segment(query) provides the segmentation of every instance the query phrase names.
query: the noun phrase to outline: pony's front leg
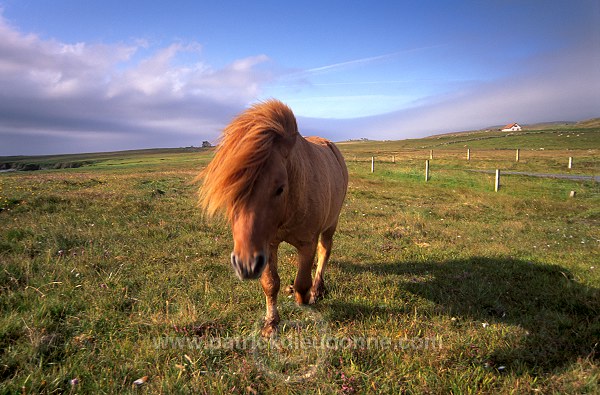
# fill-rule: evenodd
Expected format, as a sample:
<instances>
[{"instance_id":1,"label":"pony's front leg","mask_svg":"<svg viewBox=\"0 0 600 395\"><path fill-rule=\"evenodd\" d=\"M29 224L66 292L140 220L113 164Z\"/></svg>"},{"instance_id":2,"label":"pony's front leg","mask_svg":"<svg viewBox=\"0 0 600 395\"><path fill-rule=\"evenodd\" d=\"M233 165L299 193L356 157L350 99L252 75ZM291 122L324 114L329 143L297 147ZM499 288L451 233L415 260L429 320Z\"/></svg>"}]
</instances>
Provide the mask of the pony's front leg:
<instances>
[{"instance_id":1,"label":"pony's front leg","mask_svg":"<svg viewBox=\"0 0 600 395\"><path fill-rule=\"evenodd\" d=\"M269 337L277 331L277 327L280 320L279 314L277 308L277 297L280 287L280 279L277 270L277 265L278 245L273 245L271 249L268 263L261 276L260 280L266 299L266 313L264 325L261 332L262 336Z\"/></svg>"},{"instance_id":2,"label":"pony's front leg","mask_svg":"<svg viewBox=\"0 0 600 395\"><path fill-rule=\"evenodd\" d=\"M306 244L299 247L297 247L298 251L298 271L293 286L295 299L298 304L308 304L310 300L312 281L311 273L316 249L316 240L315 242Z\"/></svg>"}]
</instances>

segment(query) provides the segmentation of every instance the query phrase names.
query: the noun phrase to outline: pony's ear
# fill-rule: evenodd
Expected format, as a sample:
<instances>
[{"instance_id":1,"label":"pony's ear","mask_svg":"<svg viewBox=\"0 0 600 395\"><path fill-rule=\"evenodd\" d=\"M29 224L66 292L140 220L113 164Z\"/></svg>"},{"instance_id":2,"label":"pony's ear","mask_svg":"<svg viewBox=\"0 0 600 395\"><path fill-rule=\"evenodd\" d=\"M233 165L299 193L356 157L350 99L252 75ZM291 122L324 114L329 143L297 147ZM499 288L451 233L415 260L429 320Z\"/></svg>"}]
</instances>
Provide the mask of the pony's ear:
<instances>
[{"instance_id":1,"label":"pony's ear","mask_svg":"<svg viewBox=\"0 0 600 395\"><path fill-rule=\"evenodd\" d=\"M278 136L278 142L281 148L281 152L284 157L287 158L296 143L297 137L298 139L299 133L297 132L293 133L291 133L283 136L281 135Z\"/></svg>"}]
</instances>

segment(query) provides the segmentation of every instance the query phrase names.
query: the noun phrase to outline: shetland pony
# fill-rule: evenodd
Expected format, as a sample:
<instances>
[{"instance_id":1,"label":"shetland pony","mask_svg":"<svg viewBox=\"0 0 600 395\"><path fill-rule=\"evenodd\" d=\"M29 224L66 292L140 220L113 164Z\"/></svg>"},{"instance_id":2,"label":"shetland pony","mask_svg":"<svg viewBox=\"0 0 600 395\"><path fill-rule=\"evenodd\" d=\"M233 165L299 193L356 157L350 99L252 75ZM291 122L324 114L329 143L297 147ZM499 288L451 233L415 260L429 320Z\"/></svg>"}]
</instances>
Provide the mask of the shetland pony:
<instances>
[{"instance_id":1,"label":"shetland pony","mask_svg":"<svg viewBox=\"0 0 600 395\"><path fill-rule=\"evenodd\" d=\"M208 216L224 212L231 226L234 245L230 261L239 279L259 279L266 297L266 315L262 335L269 336L276 330L280 319L277 309L277 296L280 289L280 280L277 270L278 248L281 242L287 242L297 249L297 273L293 286L296 303L311 304L324 295L325 290L323 273L331 253L332 241L347 189L348 173L343 157L335 145L328 140L318 137L303 138L298 132L296 120L289 107L276 99L254 105L236 117L223 131L221 141L211 162L200 174L200 204ZM311 275L315 252L319 252L314 282Z\"/></svg>"}]
</instances>

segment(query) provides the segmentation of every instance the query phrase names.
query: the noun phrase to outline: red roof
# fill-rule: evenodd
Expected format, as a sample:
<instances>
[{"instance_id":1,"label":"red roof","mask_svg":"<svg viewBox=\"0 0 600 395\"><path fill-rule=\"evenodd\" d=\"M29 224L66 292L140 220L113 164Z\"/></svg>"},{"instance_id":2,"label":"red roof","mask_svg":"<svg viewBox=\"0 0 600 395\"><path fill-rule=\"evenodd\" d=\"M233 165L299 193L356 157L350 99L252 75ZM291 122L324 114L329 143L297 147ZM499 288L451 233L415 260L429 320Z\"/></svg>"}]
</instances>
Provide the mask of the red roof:
<instances>
[{"instance_id":1,"label":"red roof","mask_svg":"<svg viewBox=\"0 0 600 395\"><path fill-rule=\"evenodd\" d=\"M520 126L516 123L511 123L513 124L509 124L503 127L502 129L509 129L515 126Z\"/></svg>"}]
</instances>

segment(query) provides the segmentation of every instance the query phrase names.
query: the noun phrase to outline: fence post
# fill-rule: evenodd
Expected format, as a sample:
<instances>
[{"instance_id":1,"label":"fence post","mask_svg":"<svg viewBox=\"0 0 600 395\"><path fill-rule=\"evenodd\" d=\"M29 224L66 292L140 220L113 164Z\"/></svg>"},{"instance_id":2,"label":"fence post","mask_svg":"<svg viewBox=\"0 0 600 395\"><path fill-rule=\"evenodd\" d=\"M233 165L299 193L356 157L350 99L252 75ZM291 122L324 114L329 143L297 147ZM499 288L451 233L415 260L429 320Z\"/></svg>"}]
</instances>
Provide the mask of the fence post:
<instances>
[{"instance_id":1,"label":"fence post","mask_svg":"<svg viewBox=\"0 0 600 395\"><path fill-rule=\"evenodd\" d=\"M572 157L569 157L568 165L568 169L572 169L573 159Z\"/></svg>"},{"instance_id":2,"label":"fence post","mask_svg":"<svg viewBox=\"0 0 600 395\"><path fill-rule=\"evenodd\" d=\"M470 149L468 147L467 152L467 161L470 161L470 157L471 157L470 153Z\"/></svg>"},{"instance_id":3,"label":"fence post","mask_svg":"<svg viewBox=\"0 0 600 395\"><path fill-rule=\"evenodd\" d=\"M371 161L371 173L374 173L374 156L372 156Z\"/></svg>"},{"instance_id":4,"label":"fence post","mask_svg":"<svg viewBox=\"0 0 600 395\"><path fill-rule=\"evenodd\" d=\"M516 162L519 162L520 158L520 149L516 149Z\"/></svg>"},{"instance_id":5,"label":"fence post","mask_svg":"<svg viewBox=\"0 0 600 395\"><path fill-rule=\"evenodd\" d=\"M426 160L425 169L425 181L427 182L429 180L430 162L429 160Z\"/></svg>"},{"instance_id":6,"label":"fence post","mask_svg":"<svg viewBox=\"0 0 600 395\"><path fill-rule=\"evenodd\" d=\"M395 163L396 163L396 157L394 154L392 157L392 162Z\"/></svg>"},{"instance_id":7,"label":"fence post","mask_svg":"<svg viewBox=\"0 0 600 395\"><path fill-rule=\"evenodd\" d=\"M433 150L430 150L430 160L434 159L433 158Z\"/></svg>"},{"instance_id":8,"label":"fence post","mask_svg":"<svg viewBox=\"0 0 600 395\"><path fill-rule=\"evenodd\" d=\"M498 191L500 188L500 170L498 169L496 169L495 180L495 192L499 192Z\"/></svg>"}]
</instances>

